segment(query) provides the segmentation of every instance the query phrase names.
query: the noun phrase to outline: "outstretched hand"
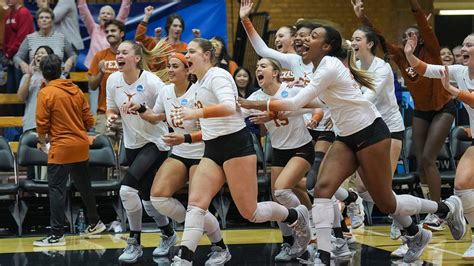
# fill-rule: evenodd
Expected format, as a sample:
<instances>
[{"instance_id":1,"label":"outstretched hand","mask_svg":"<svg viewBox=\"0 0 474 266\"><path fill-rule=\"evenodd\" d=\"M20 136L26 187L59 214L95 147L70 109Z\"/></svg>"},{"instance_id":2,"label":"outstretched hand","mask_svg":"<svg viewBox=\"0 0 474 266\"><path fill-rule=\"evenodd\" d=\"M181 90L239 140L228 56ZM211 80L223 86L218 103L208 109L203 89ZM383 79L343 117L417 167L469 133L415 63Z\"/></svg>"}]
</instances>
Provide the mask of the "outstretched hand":
<instances>
[{"instance_id":1,"label":"outstretched hand","mask_svg":"<svg viewBox=\"0 0 474 266\"><path fill-rule=\"evenodd\" d=\"M355 14L358 18L363 18L364 16L364 8L362 0L351 0L351 2L353 6Z\"/></svg>"},{"instance_id":2,"label":"outstretched hand","mask_svg":"<svg viewBox=\"0 0 474 266\"><path fill-rule=\"evenodd\" d=\"M251 12L253 5L253 4L252 0L241 0L240 12L239 13L241 19L248 18L248 17Z\"/></svg>"},{"instance_id":3,"label":"outstretched hand","mask_svg":"<svg viewBox=\"0 0 474 266\"><path fill-rule=\"evenodd\" d=\"M407 41L405 46L404 51L406 55L412 55L414 52L416 48L418 41L417 37L415 33L416 32L409 32L408 34Z\"/></svg>"}]
</instances>

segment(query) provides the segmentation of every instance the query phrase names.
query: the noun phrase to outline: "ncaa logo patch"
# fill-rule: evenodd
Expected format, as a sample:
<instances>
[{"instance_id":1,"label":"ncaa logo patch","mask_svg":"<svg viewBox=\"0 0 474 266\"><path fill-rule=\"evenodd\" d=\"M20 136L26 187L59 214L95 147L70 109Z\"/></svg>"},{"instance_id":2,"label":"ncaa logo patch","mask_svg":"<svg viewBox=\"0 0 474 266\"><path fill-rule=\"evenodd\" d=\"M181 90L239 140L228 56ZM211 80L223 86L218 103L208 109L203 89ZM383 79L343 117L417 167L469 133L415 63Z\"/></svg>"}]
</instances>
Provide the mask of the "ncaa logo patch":
<instances>
[{"instance_id":1,"label":"ncaa logo patch","mask_svg":"<svg viewBox=\"0 0 474 266\"><path fill-rule=\"evenodd\" d=\"M182 99L181 99L180 103L183 107L184 106L188 104L188 100L184 98Z\"/></svg>"},{"instance_id":2,"label":"ncaa logo patch","mask_svg":"<svg viewBox=\"0 0 474 266\"><path fill-rule=\"evenodd\" d=\"M137 84L136 91L139 92L143 92L144 90L144 86L140 84L138 86Z\"/></svg>"},{"instance_id":3,"label":"ncaa logo patch","mask_svg":"<svg viewBox=\"0 0 474 266\"><path fill-rule=\"evenodd\" d=\"M284 90L286 91L282 91L281 94L281 95L283 98L287 98L289 94L288 95L288 91Z\"/></svg>"}]
</instances>

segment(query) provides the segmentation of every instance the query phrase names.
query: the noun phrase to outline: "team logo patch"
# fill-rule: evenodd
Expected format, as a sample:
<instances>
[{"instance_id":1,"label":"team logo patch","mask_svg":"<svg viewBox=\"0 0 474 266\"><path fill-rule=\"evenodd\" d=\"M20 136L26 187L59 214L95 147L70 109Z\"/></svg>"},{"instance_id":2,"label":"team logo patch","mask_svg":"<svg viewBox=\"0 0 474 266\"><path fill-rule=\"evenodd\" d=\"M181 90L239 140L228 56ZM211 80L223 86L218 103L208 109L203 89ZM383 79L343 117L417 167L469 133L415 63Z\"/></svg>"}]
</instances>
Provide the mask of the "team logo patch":
<instances>
[{"instance_id":1,"label":"team logo patch","mask_svg":"<svg viewBox=\"0 0 474 266\"><path fill-rule=\"evenodd\" d=\"M185 99L181 99L180 103L183 107L184 106L188 104L188 100L184 98Z\"/></svg>"},{"instance_id":2,"label":"team logo patch","mask_svg":"<svg viewBox=\"0 0 474 266\"><path fill-rule=\"evenodd\" d=\"M140 84L138 86L137 84L136 91L139 92L143 92L144 90L144 86Z\"/></svg>"},{"instance_id":3,"label":"team logo patch","mask_svg":"<svg viewBox=\"0 0 474 266\"><path fill-rule=\"evenodd\" d=\"M282 90L281 95L283 98L287 98L288 96L288 91L283 91Z\"/></svg>"}]
</instances>

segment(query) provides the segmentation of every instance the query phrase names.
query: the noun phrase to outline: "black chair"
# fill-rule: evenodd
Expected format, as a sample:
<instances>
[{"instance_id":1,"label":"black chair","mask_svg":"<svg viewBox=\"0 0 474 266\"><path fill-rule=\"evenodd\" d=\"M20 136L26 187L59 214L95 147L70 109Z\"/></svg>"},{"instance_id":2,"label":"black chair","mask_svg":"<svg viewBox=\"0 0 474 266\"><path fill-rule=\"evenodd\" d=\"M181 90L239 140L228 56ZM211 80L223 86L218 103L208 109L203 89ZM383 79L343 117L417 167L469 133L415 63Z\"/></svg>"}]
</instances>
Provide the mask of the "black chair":
<instances>
[{"instance_id":1,"label":"black chair","mask_svg":"<svg viewBox=\"0 0 474 266\"><path fill-rule=\"evenodd\" d=\"M41 176L41 166L47 166L48 157L47 154L37 149L38 139L36 133L30 131L21 135L17 155L18 165L25 167L31 166L35 167L36 176ZM32 179L34 180L22 180L19 185L24 192L29 192L39 194L48 195L49 191L47 180ZM70 188L72 183L68 180L66 187L68 193L66 193L66 209L64 210L66 217L69 222L71 232L75 234L75 228L72 217Z\"/></svg>"},{"instance_id":2,"label":"black chair","mask_svg":"<svg viewBox=\"0 0 474 266\"><path fill-rule=\"evenodd\" d=\"M418 181L418 176L416 172L410 171L410 161L415 161L415 155L414 148L412 142L412 128L408 127L405 131L400 156L400 162L401 160L403 170L400 172L397 171L393 176L392 185L402 191L402 185L408 185L409 194L416 195L415 187Z\"/></svg>"},{"instance_id":3,"label":"black chair","mask_svg":"<svg viewBox=\"0 0 474 266\"><path fill-rule=\"evenodd\" d=\"M450 135L450 150L452 154L452 159L451 163L455 170L457 164L465 152L471 145L472 141L472 137L470 135L467 130L469 130L469 127L459 126L454 128L453 128ZM454 179L454 175L452 178ZM451 173L454 174L456 173Z\"/></svg>"},{"instance_id":4,"label":"black chair","mask_svg":"<svg viewBox=\"0 0 474 266\"><path fill-rule=\"evenodd\" d=\"M14 175L14 183L0 183L0 195L9 195L14 196L14 201L9 207L10 212L15 221L18 228L18 235L21 236L22 234L22 225L26 214L27 208L25 203L20 199L19 192L19 182L18 171L14 155L13 154L8 143L7 142L4 137L0 136L0 172L7 172L9 175L12 171Z\"/></svg>"}]
</instances>

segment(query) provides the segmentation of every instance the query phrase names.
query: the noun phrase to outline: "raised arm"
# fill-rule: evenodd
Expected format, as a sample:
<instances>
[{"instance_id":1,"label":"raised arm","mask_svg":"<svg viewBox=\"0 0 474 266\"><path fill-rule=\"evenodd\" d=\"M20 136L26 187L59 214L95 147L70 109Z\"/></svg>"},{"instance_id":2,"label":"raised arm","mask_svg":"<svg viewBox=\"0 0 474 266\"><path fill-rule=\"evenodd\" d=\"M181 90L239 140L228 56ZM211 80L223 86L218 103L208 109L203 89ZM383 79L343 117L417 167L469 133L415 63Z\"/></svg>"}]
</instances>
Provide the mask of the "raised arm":
<instances>
[{"instance_id":1,"label":"raised arm","mask_svg":"<svg viewBox=\"0 0 474 266\"><path fill-rule=\"evenodd\" d=\"M89 34L90 35L91 35L93 31L96 24L89 9L87 5L86 0L77 0L77 5L79 12L81 18L84 23Z\"/></svg>"},{"instance_id":2,"label":"raised arm","mask_svg":"<svg viewBox=\"0 0 474 266\"><path fill-rule=\"evenodd\" d=\"M432 55L436 57L440 57L440 46L437 38L432 28L429 24L425 14L421 8L417 0L409 0L411 7L421 35L424 41L423 44L429 52Z\"/></svg>"},{"instance_id":3,"label":"raised arm","mask_svg":"<svg viewBox=\"0 0 474 266\"><path fill-rule=\"evenodd\" d=\"M59 1L58 1L53 11L54 13L54 23L56 24L62 21L70 11L71 9L72 11L75 7L74 1L69 1L61 0Z\"/></svg>"},{"instance_id":4,"label":"raised arm","mask_svg":"<svg viewBox=\"0 0 474 266\"><path fill-rule=\"evenodd\" d=\"M132 1L130 0L122 0L122 3L118 14L116 19L121 21L125 23L128 18L130 12Z\"/></svg>"},{"instance_id":5,"label":"raised arm","mask_svg":"<svg viewBox=\"0 0 474 266\"><path fill-rule=\"evenodd\" d=\"M253 47L258 55L262 57L267 57L272 58L280 62L284 68L288 68L290 64L289 59L290 55L282 53L268 47L266 43L263 40L258 34L252 24L249 18L249 15L252 8L253 4L251 0L241 0L240 15L242 24Z\"/></svg>"},{"instance_id":6,"label":"raised arm","mask_svg":"<svg viewBox=\"0 0 474 266\"><path fill-rule=\"evenodd\" d=\"M29 68L29 66L26 62L29 58L29 45L28 38L25 38L21 44L18 50L18 51L13 58L15 65L16 65L20 68L23 73L27 73Z\"/></svg>"}]
</instances>

